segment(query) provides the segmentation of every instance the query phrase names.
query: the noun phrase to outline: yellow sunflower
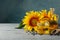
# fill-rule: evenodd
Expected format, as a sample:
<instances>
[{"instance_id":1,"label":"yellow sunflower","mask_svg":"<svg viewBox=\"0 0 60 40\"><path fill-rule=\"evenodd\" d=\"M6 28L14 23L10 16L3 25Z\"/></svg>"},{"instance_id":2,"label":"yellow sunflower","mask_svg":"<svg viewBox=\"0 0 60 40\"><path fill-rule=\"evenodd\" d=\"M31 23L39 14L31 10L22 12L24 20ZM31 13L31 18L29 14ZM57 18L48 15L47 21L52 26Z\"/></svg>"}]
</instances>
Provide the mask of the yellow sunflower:
<instances>
[{"instance_id":1,"label":"yellow sunflower","mask_svg":"<svg viewBox=\"0 0 60 40\"><path fill-rule=\"evenodd\" d=\"M39 20L40 18L40 12L34 11L29 11L31 12L26 12L26 16L24 16L23 21L24 26L25 25L24 29L27 31L29 31L36 30L37 26L37 22L41 21Z\"/></svg>"},{"instance_id":2,"label":"yellow sunflower","mask_svg":"<svg viewBox=\"0 0 60 40\"><path fill-rule=\"evenodd\" d=\"M58 22L58 17L55 13L54 15L54 10L55 9L51 8L50 9L47 13L47 10L44 10L40 11L41 15L40 16L40 21L37 26L38 26L37 30L38 28L37 33L42 34L50 34L50 31L57 29L58 27L57 20ZM53 24L53 25L52 26L52 24Z\"/></svg>"},{"instance_id":3,"label":"yellow sunflower","mask_svg":"<svg viewBox=\"0 0 60 40\"><path fill-rule=\"evenodd\" d=\"M52 8L51 7L49 11L45 10L39 11L32 11L26 12L26 16L24 16L23 21L22 19L24 26L25 24L24 28L26 32L27 31L33 32L34 31L38 33L39 34L50 34L50 32L58 27L57 20L58 22L58 18L56 14L54 14L54 9Z\"/></svg>"}]
</instances>

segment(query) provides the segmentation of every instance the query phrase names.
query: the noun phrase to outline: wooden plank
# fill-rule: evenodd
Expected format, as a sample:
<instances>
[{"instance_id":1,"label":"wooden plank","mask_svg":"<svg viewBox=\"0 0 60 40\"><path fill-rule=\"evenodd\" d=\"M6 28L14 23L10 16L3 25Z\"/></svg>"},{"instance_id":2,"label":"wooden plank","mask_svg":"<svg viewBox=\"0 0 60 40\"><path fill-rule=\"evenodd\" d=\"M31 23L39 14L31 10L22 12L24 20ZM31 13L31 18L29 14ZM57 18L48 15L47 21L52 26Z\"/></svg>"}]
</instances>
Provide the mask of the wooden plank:
<instances>
[{"instance_id":1,"label":"wooden plank","mask_svg":"<svg viewBox=\"0 0 60 40\"><path fill-rule=\"evenodd\" d=\"M24 30L22 29L15 29L15 27L16 27L20 24L0 24L0 40L60 40L60 36L56 36L44 35L36 35L34 36L29 33L24 32Z\"/></svg>"}]
</instances>

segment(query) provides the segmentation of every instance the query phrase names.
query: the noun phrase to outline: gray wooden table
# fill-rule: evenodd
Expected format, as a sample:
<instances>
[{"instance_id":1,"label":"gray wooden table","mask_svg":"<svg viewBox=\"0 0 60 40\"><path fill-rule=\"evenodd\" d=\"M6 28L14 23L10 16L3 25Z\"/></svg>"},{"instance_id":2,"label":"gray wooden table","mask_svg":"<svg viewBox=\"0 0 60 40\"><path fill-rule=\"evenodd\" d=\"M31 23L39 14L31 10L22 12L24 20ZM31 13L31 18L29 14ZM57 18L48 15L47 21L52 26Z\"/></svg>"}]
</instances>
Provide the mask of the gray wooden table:
<instances>
[{"instance_id":1,"label":"gray wooden table","mask_svg":"<svg viewBox=\"0 0 60 40\"><path fill-rule=\"evenodd\" d=\"M15 27L16 27L20 24L12 23L5 24L7 23L3 24L0 24L0 40L60 40L60 36L56 36L44 35L36 35L34 36L29 33L24 32L24 30L22 29L15 29Z\"/></svg>"}]
</instances>

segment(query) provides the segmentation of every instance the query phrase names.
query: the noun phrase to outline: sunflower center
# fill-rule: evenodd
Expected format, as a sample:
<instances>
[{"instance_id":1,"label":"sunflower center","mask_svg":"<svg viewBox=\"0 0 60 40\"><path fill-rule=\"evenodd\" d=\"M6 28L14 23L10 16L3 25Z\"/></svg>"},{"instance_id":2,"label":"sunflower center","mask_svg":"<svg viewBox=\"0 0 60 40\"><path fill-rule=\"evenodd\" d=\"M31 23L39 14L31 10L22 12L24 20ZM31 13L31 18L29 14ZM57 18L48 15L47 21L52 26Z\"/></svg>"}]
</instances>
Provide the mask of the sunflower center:
<instances>
[{"instance_id":1,"label":"sunflower center","mask_svg":"<svg viewBox=\"0 0 60 40\"><path fill-rule=\"evenodd\" d=\"M38 18L34 18L34 17L30 19L30 25L34 27L34 26L38 26L37 25Z\"/></svg>"}]
</instances>

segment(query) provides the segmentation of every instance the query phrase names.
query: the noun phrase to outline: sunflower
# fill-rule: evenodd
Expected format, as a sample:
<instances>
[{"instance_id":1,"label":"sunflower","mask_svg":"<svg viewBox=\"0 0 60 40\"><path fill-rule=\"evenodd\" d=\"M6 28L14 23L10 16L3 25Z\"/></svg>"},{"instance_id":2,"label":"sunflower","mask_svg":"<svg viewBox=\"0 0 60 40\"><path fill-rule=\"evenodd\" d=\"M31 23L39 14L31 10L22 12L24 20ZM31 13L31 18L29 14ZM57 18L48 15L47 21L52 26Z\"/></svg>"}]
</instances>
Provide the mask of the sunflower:
<instances>
[{"instance_id":1,"label":"sunflower","mask_svg":"<svg viewBox=\"0 0 60 40\"><path fill-rule=\"evenodd\" d=\"M31 31L29 32L36 30L37 30L37 24L40 20L40 12L36 11L28 11L30 12L26 12L26 16L24 16L23 21L24 26L25 24L24 29L27 31Z\"/></svg>"},{"instance_id":2,"label":"sunflower","mask_svg":"<svg viewBox=\"0 0 60 40\"><path fill-rule=\"evenodd\" d=\"M55 13L54 15L54 9L52 8L51 7L49 11L45 10L39 11L32 11L26 12L26 17L25 15L22 21L25 26L24 27L25 31L34 32L35 32L39 34L50 34L51 31L57 29L58 25L57 23L58 19L58 17Z\"/></svg>"},{"instance_id":3,"label":"sunflower","mask_svg":"<svg viewBox=\"0 0 60 40\"><path fill-rule=\"evenodd\" d=\"M50 9L47 13L47 10L43 10L39 12L42 14L40 16L40 22L36 24L39 24L36 26L40 27L36 29L38 29L37 33L42 34L48 34L53 30L57 29L58 27L57 20L58 22L58 17L55 13L54 15L54 10L55 9L51 8ZM53 25L52 26L52 24L53 24Z\"/></svg>"}]
</instances>

